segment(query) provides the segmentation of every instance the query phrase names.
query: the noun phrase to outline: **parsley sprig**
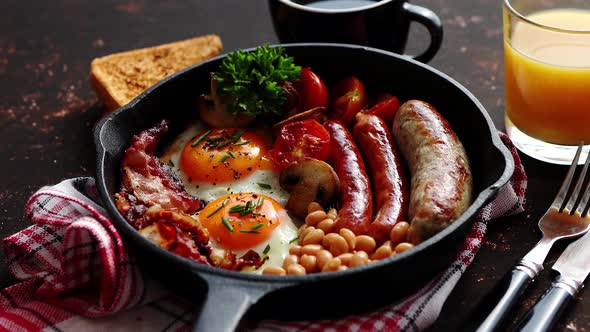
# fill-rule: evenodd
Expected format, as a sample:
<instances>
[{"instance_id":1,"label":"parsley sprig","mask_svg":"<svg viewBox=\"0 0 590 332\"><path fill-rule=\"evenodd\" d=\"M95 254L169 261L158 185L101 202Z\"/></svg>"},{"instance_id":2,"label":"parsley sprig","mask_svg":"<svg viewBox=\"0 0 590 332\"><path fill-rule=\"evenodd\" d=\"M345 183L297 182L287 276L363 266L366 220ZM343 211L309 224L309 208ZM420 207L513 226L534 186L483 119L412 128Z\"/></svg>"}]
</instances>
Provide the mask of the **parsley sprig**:
<instances>
[{"instance_id":1,"label":"parsley sprig","mask_svg":"<svg viewBox=\"0 0 590 332\"><path fill-rule=\"evenodd\" d=\"M284 111L282 107L286 99L285 93L280 84L285 81L293 81L300 78L301 67L294 64L294 59L284 54L284 49L280 47L269 48L268 44L248 53L240 50L228 54L221 64L218 72L213 73L218 85L217 94L233 97L233 104L228 108L231 114L243 114L253 117L260 115L271 114L283 115Z\"/></svg>"}]
</instances>

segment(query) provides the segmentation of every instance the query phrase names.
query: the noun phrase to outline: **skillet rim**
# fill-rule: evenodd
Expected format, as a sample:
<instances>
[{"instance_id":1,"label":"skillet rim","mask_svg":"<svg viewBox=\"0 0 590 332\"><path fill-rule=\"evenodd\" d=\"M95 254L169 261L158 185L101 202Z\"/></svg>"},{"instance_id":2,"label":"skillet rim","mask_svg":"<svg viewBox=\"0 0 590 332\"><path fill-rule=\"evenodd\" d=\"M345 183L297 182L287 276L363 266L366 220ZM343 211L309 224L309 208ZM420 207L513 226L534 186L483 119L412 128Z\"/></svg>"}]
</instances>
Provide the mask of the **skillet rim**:
<instances>
[{"instance_id":1,"label":"skillet rim","mask_svg":"<svg viewBox=\"0 0 590 332\"><path fill-rule=\"evenodd\" d=\"M287 44L271 44L270 47L283 47L288 52L289 48L334 48L374 53L395 58L400 61L419 67L449 82L461 91L465 96L469 98L483 117L488 129L489 139L493 147L497 149L504 158L504 168L501 174L494 183L482 189L473 200L468 209L448 227L417 246L411 250L377 262L352 269L328 273L317 273L300 276L276 276L251 274L235 271L226 270L198 263L172 253L157 246L139 234L126 220L120 213L114 204L114 200L109 194L106 186L105 171L106 149L103 145L101 134L107 123L114 120L123 112L134 110L135 105L160 87L197 68L226 57L226 53L188 67L167 77L145 91L126 105L106 115L95 126L93 131L97 157L96 173L97 179L97 187L105 205L106 210L113 219L114 225L133 241L133 246L141 246L143 250L149 250L151 254L183 267L188 267L194 273L200 273L232 279L258 283L297 284L334 279L345 275L362 273L368 270L376 270L399 261L409 259L414 255L449 236L466 222L474 222L477 212L493 199L501 187L509 181L514 171L514 161L512 155L496 133L498 133L486 109L470 91L454 79L434 68L405 56L382 50L364 46L334 43L291 43ZM252 47L243 50L249 52L257 47Z\"/></svg>"}]
</instances>

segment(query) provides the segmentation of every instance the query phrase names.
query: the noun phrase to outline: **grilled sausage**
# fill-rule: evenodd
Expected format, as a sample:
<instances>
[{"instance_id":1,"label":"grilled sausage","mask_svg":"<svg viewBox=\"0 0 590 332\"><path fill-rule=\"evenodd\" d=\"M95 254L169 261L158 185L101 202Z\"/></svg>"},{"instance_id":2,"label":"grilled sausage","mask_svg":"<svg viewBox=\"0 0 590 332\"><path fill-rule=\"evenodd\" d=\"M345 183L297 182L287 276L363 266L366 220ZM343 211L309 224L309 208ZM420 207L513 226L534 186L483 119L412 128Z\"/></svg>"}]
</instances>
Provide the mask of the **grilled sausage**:
<instances>
[{"instance_id":1,"label":"grilled sausage","mask_svg":"<svg viewBox=\"0 0 590 332\"><path fill-rule=\"evenodd\" d=\"M353 129L353 135L356 142L366 163L373 186L373 191L376 196L375 200L377 213L368 230L368 235L372 236L379 244L389 239L391 230L396 223L407 219L407 211L409 184L406 178L401 157L392 139L390 131L384 121L377 116L361 113L357 113L357 122Z\"/></svg>"},{"instance_id":2,"label":"grilled sausage","mask_svg":"<svg viewBox=\"0 0 590 332\"><path fill-rule=\"evenodd\" d=\"M336 120L329 120L324 125L330 135L331 142L330 147L329 163L331 164L339 178L341 184L340 199L340 208L334 229L348 228L357 235L366 234L369 225L371 221L373 209L372 204L372 195L368 178L363 161L353 139L351 134L342 123Z\"/></svg>"},{"instance_id":3,"label":"grilled sausage","mask_svg":"<svg viewBox=\"0 0 590 332\"><path fill-rule=\"evenodd\" d=\"M408 163L411 175L411 183L410 200L408 216L411 224L408 235L410 241L416 244L422 242L448 226L467 209L471 201L472 189L472 179L469 163L463 146L447 121L430 104L416 100L410 100L402 105L395 117L392 132L395 140Z\"/></svg>"}]
</instances>

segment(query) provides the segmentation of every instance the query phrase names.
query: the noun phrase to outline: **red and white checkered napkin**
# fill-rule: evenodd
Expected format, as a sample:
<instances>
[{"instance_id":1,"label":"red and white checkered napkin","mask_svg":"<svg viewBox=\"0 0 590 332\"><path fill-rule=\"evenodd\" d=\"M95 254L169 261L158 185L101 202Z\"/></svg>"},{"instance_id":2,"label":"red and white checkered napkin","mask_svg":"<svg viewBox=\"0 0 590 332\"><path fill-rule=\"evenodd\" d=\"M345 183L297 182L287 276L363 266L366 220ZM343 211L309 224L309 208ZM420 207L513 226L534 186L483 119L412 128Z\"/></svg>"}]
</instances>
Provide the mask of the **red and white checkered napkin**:
<instances>
[{"instance_id":1,"label":"red and white checkered napkin","mask_svg":"<svg viewBox=\"0 0 590 332\"><path fill-rule=\"evenodd\" d=\"M0 330L17 331L30 331L45 330L66 331L187 330L198 310L194 305L171 294L143 274L100 205L93 178L78 178L63 181L57 185L42 188L30 198L26 206L26 215L36 224L3 240L3 248L9 271L21 282L0 291ZM497 198L483 209L455 260L448 268L413 295L375 312L342 318L342 320L293 322L264 321L259 323L257 329L263 331L372 331L413 331L425 329L435 321L447 297L479 249L489 220L522 211L527 182L525 173L516 151L508 138L500 133L504 142L511 150L516 163L515 173L510 183L502 188Z\"/></svg>"}]
</instances>

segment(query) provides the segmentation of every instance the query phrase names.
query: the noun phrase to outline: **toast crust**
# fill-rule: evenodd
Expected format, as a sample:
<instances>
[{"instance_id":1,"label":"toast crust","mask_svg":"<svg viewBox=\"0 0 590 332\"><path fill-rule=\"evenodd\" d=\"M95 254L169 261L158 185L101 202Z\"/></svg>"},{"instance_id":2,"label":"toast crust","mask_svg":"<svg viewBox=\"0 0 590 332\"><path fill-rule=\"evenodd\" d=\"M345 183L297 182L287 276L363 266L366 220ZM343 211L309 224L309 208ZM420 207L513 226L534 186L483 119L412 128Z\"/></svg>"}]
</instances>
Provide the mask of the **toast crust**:
<instances>
[{"instance_id":1,"label":"toast crust","mask_svg":"<svg viewBox=\"0 0 590 332\"><path fill-rule=\"evenodd\" d=\"M126 104L153 85L168 76L189 66L220 54L222 50L222 44L218 35L206 35L198 37L161 45L113 54L94 59L91 63L91 71L90 76L91 84L98 97L102 100L110 112Z\"/></svg>"}]
</instances>

